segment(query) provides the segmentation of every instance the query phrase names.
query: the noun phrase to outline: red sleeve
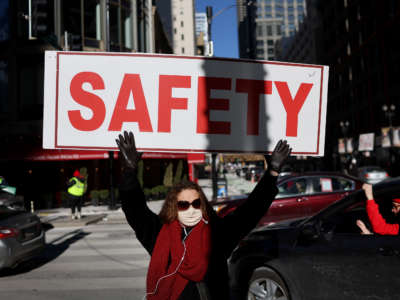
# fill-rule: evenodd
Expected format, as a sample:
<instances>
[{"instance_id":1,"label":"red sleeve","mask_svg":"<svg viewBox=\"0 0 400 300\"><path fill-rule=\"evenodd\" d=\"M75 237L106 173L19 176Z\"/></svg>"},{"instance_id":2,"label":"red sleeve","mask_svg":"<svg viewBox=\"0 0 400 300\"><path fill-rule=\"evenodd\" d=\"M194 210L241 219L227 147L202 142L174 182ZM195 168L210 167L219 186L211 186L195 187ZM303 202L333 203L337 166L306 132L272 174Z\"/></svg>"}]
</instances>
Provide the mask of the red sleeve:
<instances>
[{"instance_id":1,"label":"red sleeve","mask_svg":"<svg viewBox=\"0 0 400 300\"><path fill-rule=\"evenodd\" d=\"M383 235L397 235L399 232L399 224L388 224L382 216L379 211L378 206L375 201L376 200L370 199L372 200L367 200L367 202L366 207L368 216L372 226L374 232Z\"/></svg>"}]
</instances>

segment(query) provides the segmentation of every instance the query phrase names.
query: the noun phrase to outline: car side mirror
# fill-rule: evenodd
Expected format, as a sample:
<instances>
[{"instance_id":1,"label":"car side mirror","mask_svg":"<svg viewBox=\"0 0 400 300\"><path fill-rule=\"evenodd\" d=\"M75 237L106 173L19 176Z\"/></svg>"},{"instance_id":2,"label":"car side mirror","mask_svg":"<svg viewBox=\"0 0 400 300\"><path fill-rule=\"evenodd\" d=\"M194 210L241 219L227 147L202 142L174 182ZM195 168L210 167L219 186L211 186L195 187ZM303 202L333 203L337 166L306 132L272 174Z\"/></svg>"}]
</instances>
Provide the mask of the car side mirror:
<instances>
[{"instance_id":1,"label":"car side mirror","mask_svg":"<svg viewBox=\"0 0 400 300\"><path fill-rule=\"evenodd\" d=\"M303 241L312 241L317 240L320 236L321 232L319 223L317 222L313 222L311 223L307 223L301 228L300 237Z\"/></svg>"}]
</instances>

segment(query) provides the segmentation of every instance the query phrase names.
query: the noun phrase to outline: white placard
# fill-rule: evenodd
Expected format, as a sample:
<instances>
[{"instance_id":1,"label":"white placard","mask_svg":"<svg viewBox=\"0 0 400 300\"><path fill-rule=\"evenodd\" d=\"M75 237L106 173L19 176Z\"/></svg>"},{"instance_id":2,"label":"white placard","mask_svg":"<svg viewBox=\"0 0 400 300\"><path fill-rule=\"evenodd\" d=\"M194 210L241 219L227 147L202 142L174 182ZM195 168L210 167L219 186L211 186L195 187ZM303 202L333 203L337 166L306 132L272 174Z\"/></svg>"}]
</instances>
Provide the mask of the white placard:
<instances>
[{"instance_id":1,"label":"white placard","mask_svg":"<svg viewBox=\"0 0 400 300\"><path fill-rule=\"evenodd\" d=\"M359 151L373 151L374 149L374 133L367 133L365 134L360 134L359 137Z\"/></svg>"},{"instance_id":2,"label":"white placard","mask_svg":"<svg viewBox=\"0 0 400 300\"><path fill-rule=\"evenodd\" d=\"M324 152L328 74L328 67L324 66L248 60L129 53L65 52L47 51L45 59L45 73L43 147L53 149L102 149L117 150L115 139L124 130L133 131L138 149L146 151L185 152L271 152L279 139L286 139L293 149L292 154L299 155L323 156Z\"/></svg>"}]
</instances>

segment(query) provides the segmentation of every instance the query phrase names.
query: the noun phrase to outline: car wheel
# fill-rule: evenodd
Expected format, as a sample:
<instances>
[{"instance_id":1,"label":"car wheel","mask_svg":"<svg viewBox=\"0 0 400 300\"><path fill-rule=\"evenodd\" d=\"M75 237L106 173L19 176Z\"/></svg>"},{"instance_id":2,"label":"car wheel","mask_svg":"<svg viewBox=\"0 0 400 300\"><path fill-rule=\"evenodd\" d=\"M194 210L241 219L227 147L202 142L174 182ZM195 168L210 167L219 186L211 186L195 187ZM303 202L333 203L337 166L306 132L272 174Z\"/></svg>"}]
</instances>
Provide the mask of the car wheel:
<instances>
[{"instance_id":1,"label":"car wheel","mask_svg":"<svg viewBox=\"0 0 400 300\"><path fill-rule=\"evenodd\" d=\"M247 295L247 300L290 300L289 292L285 284L281 278L276 272L269 268L265 267L257 268L253 273L249 283L249 287Z\"/></svg>"}]
</instances>

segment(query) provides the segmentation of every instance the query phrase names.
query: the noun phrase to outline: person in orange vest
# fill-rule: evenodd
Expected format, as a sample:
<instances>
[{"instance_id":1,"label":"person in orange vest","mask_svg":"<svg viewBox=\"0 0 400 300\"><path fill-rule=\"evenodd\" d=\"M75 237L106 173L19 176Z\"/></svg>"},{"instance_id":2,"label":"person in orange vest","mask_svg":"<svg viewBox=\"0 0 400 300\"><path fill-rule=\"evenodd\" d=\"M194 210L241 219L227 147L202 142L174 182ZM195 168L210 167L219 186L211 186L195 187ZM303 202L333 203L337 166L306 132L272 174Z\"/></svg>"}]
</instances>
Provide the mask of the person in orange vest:
<instances>
[{"instance_id":1,"label":"person in orange vest","mask_svg":"<svg viewBox=\"0 0 400 300\"><path fill-rule=\"evenodd\" d=\"M86 185L85 178L80 174L79 170L75 170L73 174L73 176L69 181L67 185L67 190L69 198L69 201L71 209L71 218L74 219L80 219L81 217L81 210L83 195L86 189Z\"/></svg>"}]
</instances>

